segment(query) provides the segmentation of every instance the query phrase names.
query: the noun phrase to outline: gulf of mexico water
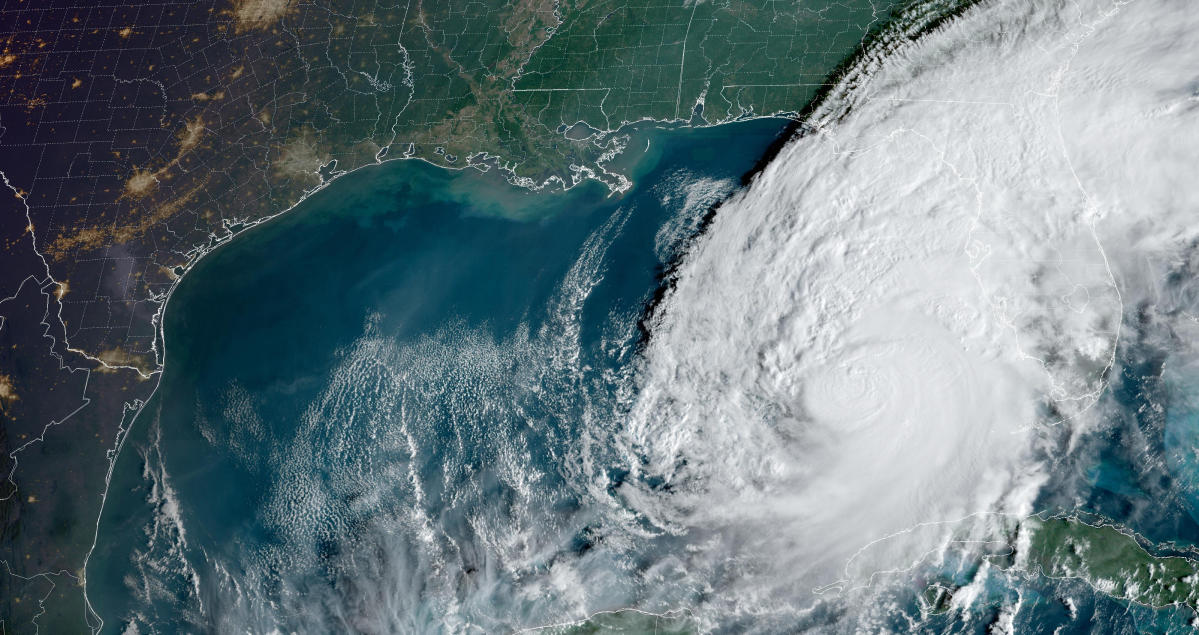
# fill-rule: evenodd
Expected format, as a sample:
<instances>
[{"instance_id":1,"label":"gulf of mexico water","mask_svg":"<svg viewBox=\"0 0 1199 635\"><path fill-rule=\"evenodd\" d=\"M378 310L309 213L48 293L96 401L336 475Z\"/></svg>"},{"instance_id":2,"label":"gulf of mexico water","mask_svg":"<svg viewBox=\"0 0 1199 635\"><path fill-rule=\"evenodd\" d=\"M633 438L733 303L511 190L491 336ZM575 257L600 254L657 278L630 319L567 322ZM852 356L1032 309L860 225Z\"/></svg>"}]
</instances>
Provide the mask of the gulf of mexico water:
<instances>
[{"instance_id":1,"label":"gulf of mexico water","mask_svg":"<svg viewBox=\"0 0 1199 635\"><path fill-rule=\"evenodd\" d=\"M579 618L600 610L629 606L665 611L704 592L691 580L672 580L671 565L640 560L628 541L671 542L624 508L613 492L627 475L606 439L614 413L628 403L641 318L663 271L712 205L729 194L786 126L782 120L758 120L713 128L642 132L632 138L625 161L635 177L633 190L613 198L600 186L584 184L566 193L526 193L475 171L451 172L417 162L392 162L348 175L283 217L248 231L203 260L174 292L165 318L166 370L157 393L135 422L115 467L87 576L89 600L110 632L284 632L478 630L497 632Z\"/></svg>"}]
</instances>

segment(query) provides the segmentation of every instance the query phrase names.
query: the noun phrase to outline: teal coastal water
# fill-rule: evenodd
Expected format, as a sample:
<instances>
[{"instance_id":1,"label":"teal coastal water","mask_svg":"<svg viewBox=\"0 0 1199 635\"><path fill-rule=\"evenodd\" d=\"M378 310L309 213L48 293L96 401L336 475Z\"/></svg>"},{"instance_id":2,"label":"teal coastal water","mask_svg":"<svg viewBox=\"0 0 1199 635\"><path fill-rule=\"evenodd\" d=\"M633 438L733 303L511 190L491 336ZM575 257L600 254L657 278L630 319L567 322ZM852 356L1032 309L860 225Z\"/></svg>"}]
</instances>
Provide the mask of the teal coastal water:
<instances>
[{"instance_id":1,"label":"teal coastal water","mask_svg":"<svg viewBox=\"0 0 1199 635\"><path fill-rule=\"evenodd\" d=\"M597 413L620 407L638 340L637 322L662 270L713 203L728 195L786 124L763 120L715 128L646 132L633 136L625 162L633 168L635 188L621 197L608 197L600 186L582 185L564 194L532 194L509 187L493 175L448 172L419 162L393 162L346 176L287 215L245 233L201 262L173 294L166 316L167 366L160 388L135 425L115 468L87 577L89 598L110 632L141 631L414 631L472 627L494 632L579 617L593 611L637 604L652 594L660 606L695 594L688 582L665 594L634 581L627 549L603 544L610 488L622 477L600 447L586 447L605 433Z\"/></svg>"}]
</instances>

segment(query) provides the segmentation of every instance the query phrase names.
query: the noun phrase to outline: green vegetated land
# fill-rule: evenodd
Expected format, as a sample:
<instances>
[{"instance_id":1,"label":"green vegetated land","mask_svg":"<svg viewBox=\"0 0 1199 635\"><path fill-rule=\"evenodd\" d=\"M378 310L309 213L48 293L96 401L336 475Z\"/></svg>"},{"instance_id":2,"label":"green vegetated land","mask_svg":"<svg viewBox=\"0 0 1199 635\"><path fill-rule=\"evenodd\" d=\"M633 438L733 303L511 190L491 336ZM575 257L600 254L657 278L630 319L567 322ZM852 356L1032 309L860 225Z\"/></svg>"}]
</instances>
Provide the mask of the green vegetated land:
<instances>
[{"instance_id":1,"label":"green vegetated land","mask_svg":"<svg viewBox=\"0 0 1199 635\"><path fill-rule=\"evenodd\" d=\"M602 151L580 138L642 120L690 120L698 103L705 121L715 123L746 116L797 112L814 97L834 69L911 0L782 3L761 1L603 0L596 2L505 2L494 0L465 7L454 3L421 6L420 12L406 15L402 41L410 58L415 97L398 119L398 141L413 137L419 154L424 146L436 162L486 152L512 164L515 174L537 180L563 172L567 165L592 166ZM562 133L579 122L586 126L568 137Z\"/></svg>"},{"instance_id":2,"label":"green vegetated land","mask_svg":"<svg viewBox=\"0 0 1199 635\"><path fill-rule=\"evenodd\" d=\"M1067 577L1082 579L1102 593L1157 608L1178 604L1199 608L1199 563L1183 557L1156 557L1142 547L1135 538L1110 525L1094 526L1073 518L1054 518L1044 521L1034 518L1025 522L1021 530L1030 533L1030 542L1024 557L1027 566L1051 577Z\"/></svg>"},{"instance_id":3,"label":"green vegetated land","mask_svg":"<svg viewBox=\"0 0 1199 635\"><path fill-rule=\"evenodd\" d=\"M797 111L814 95L832 69L862 42L868 31L889 17L885 12L897 3L831 2L804 3L696 2L684 3L666 0L645 0L639 3L606 2L582 5L567 17L562 29L534 55L514 87L518 102L537 110L540 123L549 126L580 121L602 130L640 119L690 119L693 107L702 101L704 118L714 123L746 115Z\"/></svg>"}]
</instances>

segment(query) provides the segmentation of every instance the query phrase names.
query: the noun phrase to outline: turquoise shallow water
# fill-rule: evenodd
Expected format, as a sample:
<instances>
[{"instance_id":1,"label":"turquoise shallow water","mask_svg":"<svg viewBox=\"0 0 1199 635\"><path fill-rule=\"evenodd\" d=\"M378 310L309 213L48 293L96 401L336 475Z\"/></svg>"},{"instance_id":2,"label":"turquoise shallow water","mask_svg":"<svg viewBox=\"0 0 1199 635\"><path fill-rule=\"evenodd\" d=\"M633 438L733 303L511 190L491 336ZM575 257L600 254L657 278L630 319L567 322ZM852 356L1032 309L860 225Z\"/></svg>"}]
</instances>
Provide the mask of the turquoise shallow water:
<instances>
[{"instance_id":1,"label":"turquoise shallow water","mask_svg":"<svg viewBox=\"0 0 1199 635\"><path fill-rule=\"evenodd\" d=\"M88 575L89 598L111 633L136 625L160 630L423 630L431 624L474 624L485 630L509 629L637 602L647 591L629 579L624 551L596 546L604 521L593 486L598 479L620 480L620 469L605 467L603 451L580 451L596 433L586 430L598 413L618 408L638 339L637 320L658 283L657 275L710 205L731 191L785 126L769 119L709 129L647 132L634 136L625 163L632 166L636 186L622 197L608 197L600 186L584 185L564 194L530 194L511 188L492 175L452 173L417 162L394 162L348 175L289 214L248 232L203 260L173 294L166 317L167 368L156 396L137 420L115 470ZM554 578L568 571L598 584L583 596Z\"/></svg>"}]
</instances>

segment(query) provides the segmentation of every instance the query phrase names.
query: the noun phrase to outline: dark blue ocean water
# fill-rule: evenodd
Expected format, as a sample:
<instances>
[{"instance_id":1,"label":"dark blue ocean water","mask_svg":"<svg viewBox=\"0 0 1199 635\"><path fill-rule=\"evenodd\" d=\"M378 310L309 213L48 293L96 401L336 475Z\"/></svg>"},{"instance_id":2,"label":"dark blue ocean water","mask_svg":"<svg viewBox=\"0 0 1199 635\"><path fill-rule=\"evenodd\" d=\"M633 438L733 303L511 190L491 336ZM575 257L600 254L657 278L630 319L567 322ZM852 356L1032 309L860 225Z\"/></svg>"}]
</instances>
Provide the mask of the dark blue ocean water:
<instances>
[{"instance_id":1,"label":"dark blue ocean water","mask_svg":"<svg viewBox=\"0 0 1199 635\"><path fill-rule=\"evenodd\" d=\"M639 335L635 326L665 264L712 204L729 193L785 127L783 121L763 120L709 129L647 132L635 135L623 160L633 171L635 187L614 198L598 185L582 185L566 193L529 194L474 171L453 173L418 162L394 162L350 174L284 217L250 230L203 260L174 292L166 314L167 368L157 393L136 421L114 473L87 578L90 600L112 633L134 624L144 631L301 629L421 630L453 614L486 630L502 630L634 602L644 591L618 582L622 569L634 565L589 542L599 522L590 484L572 485L571 478L621 478L599 465L581 430L596 413L616 406ZM580 595L574 575L611 586Z\"/></svg>"}]
</instances>

